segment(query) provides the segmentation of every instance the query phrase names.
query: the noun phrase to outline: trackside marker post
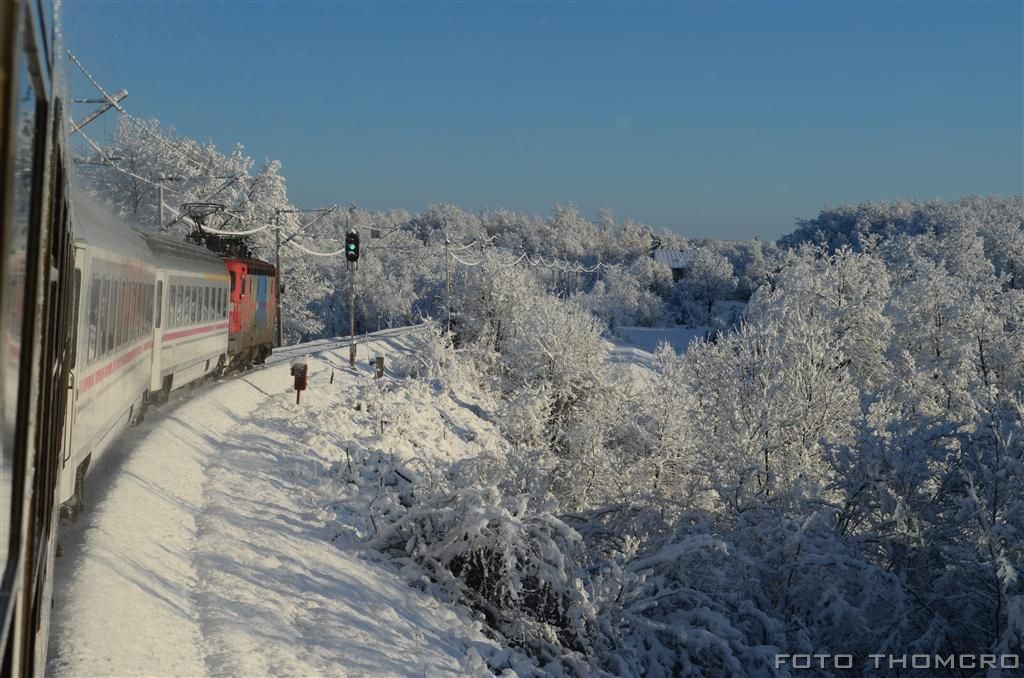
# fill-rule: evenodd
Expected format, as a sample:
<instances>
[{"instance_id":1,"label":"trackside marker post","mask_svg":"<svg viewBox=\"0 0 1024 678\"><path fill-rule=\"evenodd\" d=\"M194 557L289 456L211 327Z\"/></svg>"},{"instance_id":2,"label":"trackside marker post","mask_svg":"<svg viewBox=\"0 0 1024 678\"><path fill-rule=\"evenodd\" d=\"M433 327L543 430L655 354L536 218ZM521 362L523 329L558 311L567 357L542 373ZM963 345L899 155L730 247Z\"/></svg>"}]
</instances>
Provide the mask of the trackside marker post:
<instances>
[{"instance_id":1,"label":"trackside marker post","mask_svg":"<svg viewBox=\"0 0 1024 678\"><path fill-rule=\"evenodd\" d=\"M296 392L296 403L300 405L301 392L306 389L307 385L308 366L306 362L300 358L291 363L291 373L294 379L294 388Z\"/></svg>"}]
</instances>

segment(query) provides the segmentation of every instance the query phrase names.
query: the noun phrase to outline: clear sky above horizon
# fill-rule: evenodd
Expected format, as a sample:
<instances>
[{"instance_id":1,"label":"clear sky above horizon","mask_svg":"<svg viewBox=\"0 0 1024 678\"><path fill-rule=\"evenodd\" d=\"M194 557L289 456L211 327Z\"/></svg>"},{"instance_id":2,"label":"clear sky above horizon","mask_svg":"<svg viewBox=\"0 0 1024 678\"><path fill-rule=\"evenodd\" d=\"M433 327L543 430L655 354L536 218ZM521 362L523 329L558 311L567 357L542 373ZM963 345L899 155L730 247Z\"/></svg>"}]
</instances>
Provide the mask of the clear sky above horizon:
<instances>
[{"instance_id":1,"label":"clear sky above horizon","mask_svg":"<svg viewBox=\"0 0 1024 678\"><path fill-rule=\"evenodd\" d=\"M600 208L691 237L773 238L792 230L795 219L814 217L823 205L909 198L954 198L966 194L1017 194L1024 191L1024 2L378 2L197 2L64 0L65 43L108 90L128 89L125 109L227 150L240 142L256 160L281 159L292 202L303 207L353 202L366 209L418 209L443 201L475 210L501 207L544 214L556 203L575 203L591 219ZM72 80L74 96L92 95L80 81Z\"/></svg>"}]
</instances>

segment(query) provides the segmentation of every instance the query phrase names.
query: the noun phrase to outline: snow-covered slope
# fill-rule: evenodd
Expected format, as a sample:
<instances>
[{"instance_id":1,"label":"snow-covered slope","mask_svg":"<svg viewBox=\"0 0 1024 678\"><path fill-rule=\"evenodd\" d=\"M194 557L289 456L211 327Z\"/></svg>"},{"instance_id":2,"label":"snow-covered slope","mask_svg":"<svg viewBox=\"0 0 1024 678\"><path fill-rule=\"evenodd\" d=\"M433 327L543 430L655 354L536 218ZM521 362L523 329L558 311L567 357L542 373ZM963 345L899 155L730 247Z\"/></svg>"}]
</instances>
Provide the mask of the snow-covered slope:
<instances>
[{"instance_id":1,"label":"snow-covered slope","mask_svg":"<svg viewBox=\"0 0 1024 678\"><path fill-rule=\"evenodd\" d=\"M360 546L368 528L358 512L337 503L345 494L340 476L330 471L350 453L387 453L414 465L430 454L471 455L497 434L472 405L407 389L383 411L367 361L376 351L392 356L408 348L408 331L373 334L359 349L357 371L347 369L348 344L323 341L279 351L265 368L200 388L151 413L144 424L126 434L87 481L87 511L77 525L61 525L60 540L66 555L58 559L48 673L61 676L160 675L464 675L497 648L468 614L407 586L392 567ZM291 389L290 360L307 357L311 381L299 406ZM379 428L404 427L402 436L390 436L385 447Z\"/></svg>"}]
</instances>

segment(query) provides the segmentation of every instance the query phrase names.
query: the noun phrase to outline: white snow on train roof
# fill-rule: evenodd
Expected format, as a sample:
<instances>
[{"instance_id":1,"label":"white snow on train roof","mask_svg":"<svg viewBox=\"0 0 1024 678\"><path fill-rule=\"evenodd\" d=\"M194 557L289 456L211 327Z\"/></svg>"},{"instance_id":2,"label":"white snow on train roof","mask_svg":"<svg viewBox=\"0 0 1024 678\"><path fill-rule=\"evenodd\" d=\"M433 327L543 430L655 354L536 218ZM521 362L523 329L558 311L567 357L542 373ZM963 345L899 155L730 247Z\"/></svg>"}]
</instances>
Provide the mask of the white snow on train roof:
<instances>
[{"instance_id":1,"label":"white snow on train roof","mask_svg":"<svg viewBox=\"0 0 1024 678\"><path fill-rule=\"evenodd\" d=\"M227 277L227 269L222 259L216 254L204 248L164 235L153 233L142 233L153 254L159 268L168 270L218 274Z\"/></svg>"},{"instance_id":2,"label":"white snow on train roof","mask_svg":"<svg viewBox=\"0 0 1024 678\"><path fill-rule=\"evenodd\" d=\"M71 197L69 209L75 241L83 242L103 250L114 252L139 259L148 263L153 263L154 258L141 233L124 219L114 214L112 210L102 204L86 190L72 182L70 189Z\"/></svg>"}]
</instances>

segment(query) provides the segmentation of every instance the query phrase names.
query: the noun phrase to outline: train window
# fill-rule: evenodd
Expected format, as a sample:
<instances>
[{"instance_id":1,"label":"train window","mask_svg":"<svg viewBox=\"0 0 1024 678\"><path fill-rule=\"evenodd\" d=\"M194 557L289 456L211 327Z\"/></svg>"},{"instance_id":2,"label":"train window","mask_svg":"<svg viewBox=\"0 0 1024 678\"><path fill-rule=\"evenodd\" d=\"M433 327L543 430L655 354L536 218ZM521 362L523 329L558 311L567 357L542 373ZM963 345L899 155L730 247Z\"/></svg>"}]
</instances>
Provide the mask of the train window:
<instances>
[{"instance_id":1,"label":"train window","mask_svg":"<svg viewBox=\"0 0 1024 678\"><path fill-rule=\"evenodd\" d=\"M206 286L204 293L204 304L205 316L204 320L210 321L213 317L212 301L211 294L213 290Z\"/></svg>"},{"instance_id":2,"label":"train window","mask_svg":"<svg viewBox=\"0 0 1024 678\"><path fill-rule=\"evenodd\" d=\"M173 324L176 328L182 325L183 313L183 307L184 303L183 298L183 289L181 285L174 285L174 311Z\"/></svg>"},{"instance_id":3,"label":"train window","mask_svg":"<svg viewBox=\"0 0 1024 678\"><path fill-rule=\"evenodd\" d=\"M132 302L129 311L129 329L130 339L133 341L138 338L141 313L141 293L139 283L132 281L128 283L131 290L131 298Z\"/></svg>"},{"instance_id":4,"label":"train window","mask_svg":"<svg viewBox=\"0 0 1024 678\"><path fill-rule=\"evenodd\" d=\"M117 302L112 305L115 312L115 330L114 347L116 349L122 346L125 340L126 314L128 303L125 281L121 280L117 282Z\"/></svg>"},{"instance_id":5,"label":"train window","mask_svg":"<svg viewBox=\"0 0 1024 678\"><path fill-rule=\"evenodd\" d=\"M144 336L149 333L152 328L154 319L153 316L153 294L154 288L153 284L148 283L143 286L143 292L144 306L142 334Z\"/></svg>"},{"instance_id":6,"label":"train window","mask_svg":"<svg viewBox=\"0 0 1024 678\"><path fill-rule=\"evenodd\" d=\"M128 328L130 340L134 341L138 337L139 331L139 319L141 315L141 307L140 309L141 296L138 283L132 281L128 283L131 293L131 305L129 309L129 326Z\"/></svg>"},{"instance_id":7,"label":"train window","mask_svg":"<svg viewBox=\"0 0 1024 678\"><path fill-rule=\"evenodd\" d=\"M110 304L108 308L110 317L109 346L108 350L115 351L119 343L118 335L119 325L119 312L123 302L121 297L120 290L121 283L117 280L111 280L111 287Z\"/></svg>"},{"instance_id":8,"label":"train window","mask_svg":"<svg viewBox=\"0 0 1024 678\"><path fill-rule=\"evenodd\" d=\"M115 324L114 347L116 351L124 343L124 326L126 313L126 309L128 302L124 281L120 280L116 282L117 290L117 295L118 303L114 304L112 308L115 314Z\"/></svg>"},{"instance_id":9,"label":"train window","mask_svg":"<svg viewBox=\"0 0 1024 678\"><path fill-rule=\"evenodd\" d=\"M136 339L141 338L143 331L143 321L145 317L145 310L146 304L144 290L145 292L145 285L141 283L136 283L137 304L136 319Z\"/></svg>"},{"instance_id":10,"label":"train window","mask_svg":"<svg viewBox=\"0 0 1024 678\"><path fill-rule=\"evenodd\" d=\"M138 302L137 325L136 337L139 338L143 336L146 323L151 321L151 317L146 315L146 311L148 307L148 302L146 293L148 286L143 283L137 283Z\"/></svg>"},{"instance_id":11,"label":"train window","mask_svg":"<svg viewBox=\"0 0 1024 678\"><path fill-rule=\"evenodd\" d=\"M0 291L0 306L3 348L0 352L0 373L2 377L2 437L0 441L0 584L4 584L0 599L0 625L6 617L8 603L8 569L14 562L10 555L18 550L17 536L20 512L16 507L20 495L17 475L20 470L15 456L19 454L19 423L24 421L30 401L21 391L24 376L21 367L23 319L33 311L27 297L32 288L25 283L36 273L29 257L30 226L32 198L40 174L36 158L41 139L41 104L25 56L20 56L18 73L5 73L3 102L6 110L8 102L8 77L14 75L18 89L11 88L10 93L14 95L13 118L5 121L4 132L12 130L11 145L4 148L14 157L10 175L13 204L10 223L4 220L0 229L0 243L7 245L2 251Z\"/></svg>"},{"instance_id":12,"label":"train window","mask_svg":"<svg viewBox=\"0 0 1024 678\"><path fill-rule=\"evenodd\" d=\"M162 306L161 301L163 293L163 281L157 281L156 288L156 298L155 302L156 306L155 313L155 319L154 324L156 328L161 328L162 312Z\"/></svg>"},{"instance_id":13,"label":"train window","mask_svg":"<svg viewBox=\"0 0 1024 678\"><path fill-rule=\"evenodd\" d=\"M132 333L132 320L134 305L134 300L133 285L131 281L122 281L122 289L123 299L122 306L124 309L121 315L123 324L120 339L122 345L126 343L131 339Z\"/></svg>"},{"instance_id":14,"label":"train window","mask_svg":"<svg viewBox=\"0 0 1024 678\"><path fill-rule=\"evenodd\" d=\"M143 306L142 285L138 282L132 282L133 292L133 327L132 336L133 340L137 340L141 334L141 329L143 313Z\"/></svg>"},{"instance_id":15,"label":"train window","mask_svg":"<svg viewBox=\"0 0 1024 678\"><path fill-rule=\"evenodd\" d=\"M113 321L114 315L113 310L116 306L116 283L104 278L103 284L104 290L102 302L103 343L102 350L104 356L113 349L113 342L114 326Z\"/></svg>"},{"instance_id":16,"label":"train window","mask_svg":"<svg viewBox=\"0 0 1024 678\"><path fill-rule=\"evenodd\" d=\"M221 288L221 317L227 317L227 290Z\"/></svg>"},{"instance_id":17,"label":"train window","mask_svg":"<svg viewBox=\"0 0 1024 678\"><path fill-rule=\"evenodd\" d=\"M121 314L122 328L120 336L120 344L123 345L129 341L131 337L131 326L134 302L132 285L131 281L122 281L122 290L123 300L121 305L124 309Z\"/></svg>"},{"instance_id":18,"label":"train window","mask_svg":"<svg viewBox=\"0 0 1024 678\"><path fill-rule=\"evenodd\" d=\"M94 276L90 288L90 303L88 337L88 344L87 361L91 362L97 357L97 347L99 334L100 306L100 298L101 282L98 276Z\"/></svg>"},{"instance_id":19,"label":"train window","mask_svg":"<svg viewBox=\"0 0 1024 678\"><path fill-rule=\"evenodd\" d=\"M107 295L109 290L107 281L100 278L97 299L97 323L96 344L94 357L98 358L104 354L105 350L105 343L106 329L105 325L106 315Z\"/></svg>"},{"instance_id":20,"label":"train window","mask_svg":"<svg viewBox=\"0 0 1024 678\"><path fill-rule=\"evenodd\" d=\"M82 276L82 272L80 268L75 268L73 290L72 295L73 309L72 320L69 326L75 330L79 327L79 318L81 298ZM73 340L70 345L69 367L73 369L76 367L79 339L77 331L72 332Z\"/></svg>"},{"instance_id":21,"label":"train window","mask_svg":"<svg viewBox=\"0 0 1024 678\"><path fill-rule=\"evenodd\" d=\"M108 340L110 332L110 281L104 277L101 284L100 305L100 326L99 343L97 351L97 356L103 356L109 351Z\"/></svg>"},{"instance_id":22,"label":"train window","mask_svg":"<svg viewBox=\"0 0 1024 678\"><path fill-rule=\"evenodd\" d=\"M131 287L131 283L123 280L120 283L121 300L119 316L120 326L120 331L118 337L118 346L124 346L130 338L130 324L132 308Z\"/></svg>"},{"instance_id":23,"label":"train window","mask_svg":"<svg viewBox=\"0 0 1024 678\"><path fill-rule=\"evenodd\" d=\"M168 295L168 316L167 325L172 328L177 326L177 286L171 284Z\"/></svg>"},{"instance_id":24,"label":"train window","mask_svg":"<svg viewBox=\"0 0 1024 678\"><path fill-rule=\"evenodd\" d=\"M118 332L116 340L116 344L119 348L124 345L128 336L128 326L130 306L130 284L122 279L119 283L119 293L120 303L118 306Z\"/></svg>"},{"instance_id":25,"label":"train window","mask_svg":"<svg viewBox=\"0 0 1024 678\"><path fill-rule=\"evenodd\" d=\"M135 339L141 338L143 329L143 320L145 317L145 297L144 293L145 285L139 282L135 282L136 298L135 331Z\"/></svg>"}]
</instances>

